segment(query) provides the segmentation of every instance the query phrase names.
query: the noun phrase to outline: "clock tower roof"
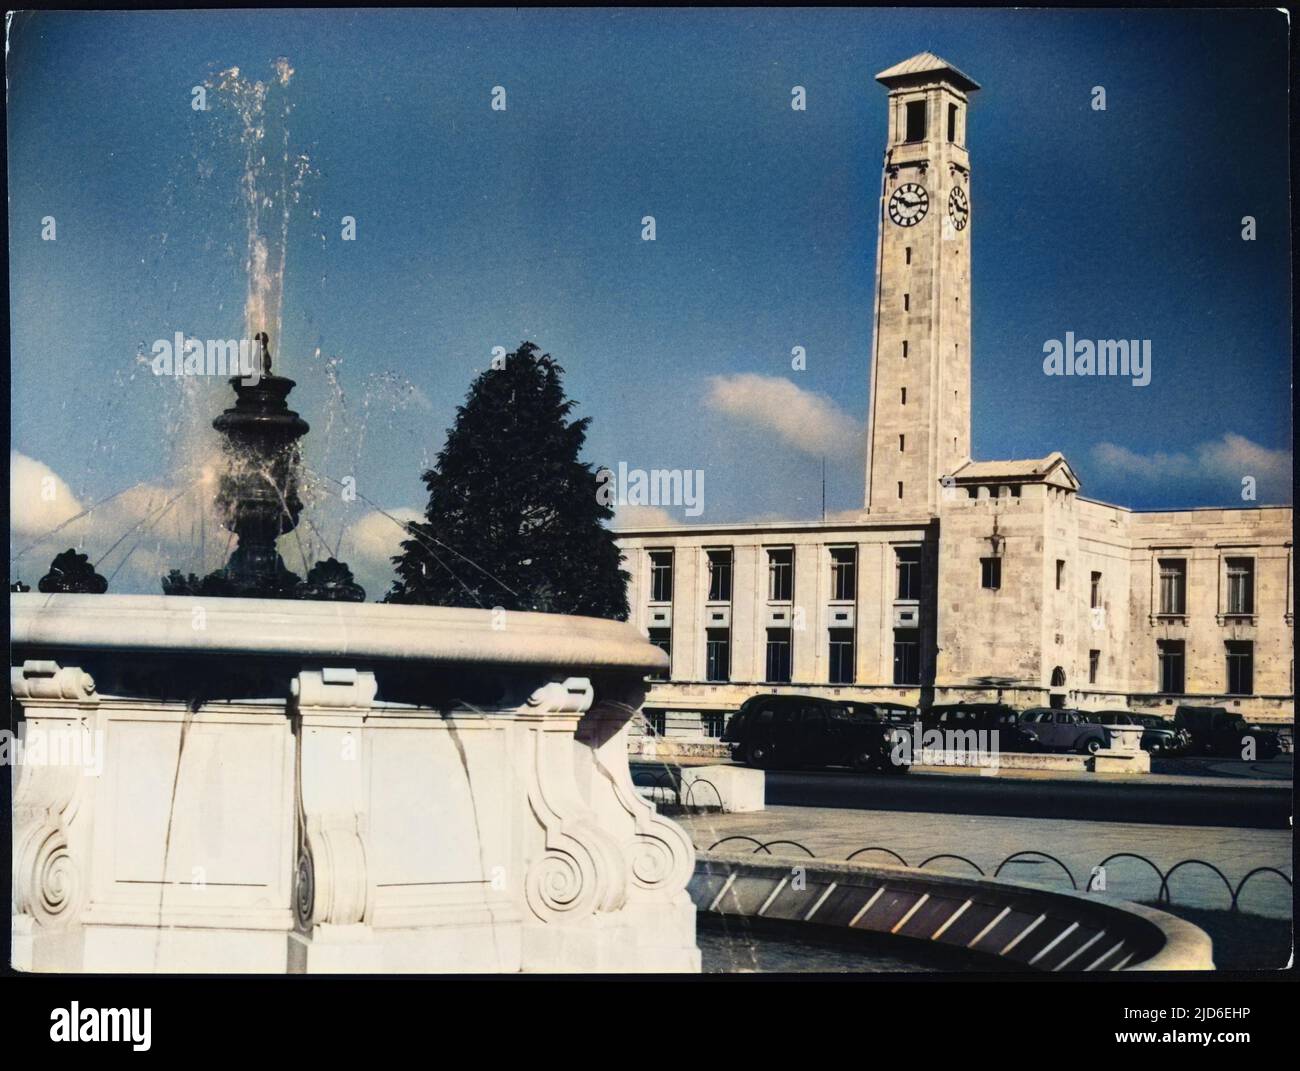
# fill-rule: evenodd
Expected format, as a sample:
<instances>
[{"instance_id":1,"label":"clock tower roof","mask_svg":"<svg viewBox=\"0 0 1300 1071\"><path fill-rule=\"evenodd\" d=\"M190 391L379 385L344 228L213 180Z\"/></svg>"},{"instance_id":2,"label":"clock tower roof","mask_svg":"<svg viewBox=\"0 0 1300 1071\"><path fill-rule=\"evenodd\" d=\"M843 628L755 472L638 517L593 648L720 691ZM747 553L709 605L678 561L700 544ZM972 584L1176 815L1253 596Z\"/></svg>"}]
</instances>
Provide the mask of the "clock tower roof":
<instances>
[{"instance_id":1,"label":"clock tower roof","mask_svg":"<svg viewBox=\"0 0 1300 1071\"><path fill-rule=\"evenodd\" d=\"M875 79L890 88L914 82L928 80L928 76L938 76L954 85L962 91L969 92L980 89L980 85L963 72L945 60L930 52L922 52L877 74Z\"/></svg>"}]
</instances>

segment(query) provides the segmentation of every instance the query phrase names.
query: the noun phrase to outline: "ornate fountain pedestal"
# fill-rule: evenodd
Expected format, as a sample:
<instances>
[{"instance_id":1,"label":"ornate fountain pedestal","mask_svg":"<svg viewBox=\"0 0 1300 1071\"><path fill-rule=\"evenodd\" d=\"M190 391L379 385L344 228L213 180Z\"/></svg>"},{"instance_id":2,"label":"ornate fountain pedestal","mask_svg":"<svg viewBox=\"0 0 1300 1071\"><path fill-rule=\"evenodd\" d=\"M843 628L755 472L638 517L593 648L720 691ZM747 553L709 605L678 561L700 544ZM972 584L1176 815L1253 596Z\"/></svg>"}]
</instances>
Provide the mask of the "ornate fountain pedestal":
<instances>
[{"instance_id":1,"label":"ornate fountain pedestal","mask_svg":"<svg viewBox=\"0 0 1300 1071\"><path fill-rule=\"evenodd\" d=\"M244 599L20 594L13 597L13 687L24 741L57 732L81 736L97 762L17 765L14 769L14 966L21 970L71 972L373 972L698 971L694 907L686 891L695 860L690 840L634 791L626 760L626 728L663 656L626 624L582 618L441 608Z\"/></svg>"},{"instance_id":2,"label":"ornate fountain pedestal","mask_svg":"<svg viewBox=\"0 0 1300 1071\"><path fill-rule=\"evenodd\" d=\"M287 398L296 382L270 373L270 355L266 355L264 376L231 379L237 402L214 419L213 427L226 439L227 471L222 477L216 504L229 530L237 534L238 544L223 572L234 593L248 598L292 591L301 579L288 571L276 549L276 539L296 528L302 508L297 489L298 440L310 430L306 421L288 407Z\"/></svg>"},{"instance_id":3,"label":"ornate fountain pedestal","mask_svg":"<svg viewBox=\"0 0 1300 1071\"><path fill-rule=\"evenodd\" d=\"M277 540L296 529L304 505L299 496L299 441L310 429L306 421L287 404L296 381L273 374L268 335L264 332L255 335L260 347L260 373L230 380L237 401L213 420L213 427L222 435L225 466L213 504L225 527L238 541L226 565L202 578L173 570L162 582L164 594L190 597L293 598L355 602L364 601L365 594L345 564L331 558L312 565L305 580L288 570L277 550Z\"/></svg>"}]
</instances>

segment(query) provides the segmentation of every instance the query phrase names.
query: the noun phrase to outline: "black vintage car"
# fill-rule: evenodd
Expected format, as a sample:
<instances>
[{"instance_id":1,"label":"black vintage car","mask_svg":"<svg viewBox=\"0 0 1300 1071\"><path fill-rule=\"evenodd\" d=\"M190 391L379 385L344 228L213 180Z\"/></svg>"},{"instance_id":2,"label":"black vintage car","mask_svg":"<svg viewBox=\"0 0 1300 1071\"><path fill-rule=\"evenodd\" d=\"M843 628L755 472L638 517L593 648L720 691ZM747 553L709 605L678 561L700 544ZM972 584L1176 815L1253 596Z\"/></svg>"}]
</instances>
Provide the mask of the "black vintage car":
<instances>
[{"instance_id":1,"label":"black vintage car","mask_svg":"<svg viewBox=\"0 0 1300 1071\"><path fill-rule=\"evenodd\" d=\"M893 762L895 735L907 731L892 720L903 716L906 709L890 703L888 710L876 710L873 704L851 703L817 697L762 695L748 698L728 722L721 740L731 745L733 757L747 765L767 770L848 766L861 771L906 773L911 762Z\"/></svg>"},{"instance_id":2,"label":"black vintage car","mask_svg":"<svg viewBox=\"0 0 1300 1071\"><path fill-rule=\"evenodd\" d=\"M925 729L937 729L944 733L967 732L998 732L996 749L1007 752L1036 752L1044 749L1035 732L1021 725L1019 712L1004 703L973 703L935 704L923 713L922 722Z\"/></svg>"},{"instance_id":3,"label":"black vintage car","mask_svg":"<svg viewBox=\"0 0 1300 1071\"><path fill-rule=\"evenodd\" d=\"M1190 735L1159 716L1125 711L1084 712L1085 719L1103 725L1130 725L1143 727L1140 747L1153 755L1173 755L1183 752L1190 740Z\"/></svg>"},{"instance_id":4,"label":"black vintage car","mask_svg":"<svg viewBox=\"0 0 1300 1071\"><path fill-rule=\"evenodd\" d=\"M1190 736L1190 753L1203 754L1242 759L1249 740L1254 743L1254 758L1264 760L1273 759L1281 750L1279 734L1261 726L1248 724L1240 714L1221 707L1201 707L1180 705L1176 710L1174 723L1177 728L1186 729Z\"/></svg>"}]
</instances>

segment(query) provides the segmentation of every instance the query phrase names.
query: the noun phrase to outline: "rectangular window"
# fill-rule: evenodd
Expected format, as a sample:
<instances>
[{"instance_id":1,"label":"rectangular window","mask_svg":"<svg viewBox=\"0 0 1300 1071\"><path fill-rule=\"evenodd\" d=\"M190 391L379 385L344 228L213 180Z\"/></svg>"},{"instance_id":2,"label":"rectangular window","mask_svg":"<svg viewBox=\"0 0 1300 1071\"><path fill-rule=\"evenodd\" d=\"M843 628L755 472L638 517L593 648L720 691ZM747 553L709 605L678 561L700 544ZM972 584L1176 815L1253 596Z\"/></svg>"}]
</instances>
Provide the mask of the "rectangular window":
<instances>
[{"instance_id":1,"label":"rectangular window","mask_svg":"<svg viewBox=\"0 0 1300 1071\"><path fill-rule=\"evenodd\" d=\"M905 406L907 403L907 391L906 387L900 388L901 400L901 404Z\"/></svg>"},{"instance_id":2,"label":"rectangular window","mask_svg":"<svg viewBox=\"0 0 1300 1071\"><path fill-rule=\"evenodd\" d=\"M712 682L727 682L730 678L730 638L729 629L706 629L706 680Z\"/></svg>"},{"instance_id":3,"label":"rectangular window","mask_svg":"<svg viewBox=\"0 0 1300 1071\"><path fill-rule=\"evenodd\" d=\"M672 602L673 592L673 550L662 550L649 552L651 570L650 601L658 603Z\"/></svg>"},{"instance_id":4,"label":"rectangular window","mask_svg":"<svg viewBox=\"0 0 1300 1071\"><path fill-rule=\"evenodd\" d=\"M1176 616L1185 614L1186 572L1186 559L1160 559L1158 563L1160 573L1159 614Z\"/></svg>"},{"instance_id":5,"label":"rectangular window","mask_svg":"<svg viewBox=\"0 0 1300 1071\"><path fill-rule=\"evenodd\" d=\"M730 602L732 595L732 569L733 553L731 548L707 550L709 581L708 602Z\"/></svg>"},{"instance_id":6,"label":"rectangular window","mask_svg":"<svg viewBox=\"0 0 1300 1071\"><path fill-rule=\"evenodd\" d=\"M854 630L833 628L829 630L829 684L851 684L855 682L854 654Z\"/></svg>"},{"instance_id":7,"label":"rectangular window","mask_svg":"<svg viewBox=\"0 0 1300 1071\"><path fill-rule=\"evenodd\" d=\"M924 100L906 102L905 111L906 120L905 135L905 141L911 143L923 141L926 139L926 104Z\"/></svg>"},{"instance_id":8,"label":"rectangular window","mask_svg":"<svg viewBox=\"0 0 1300 1071\"><path fill-rule=\"evenodd\" d=\"M981 558L981 585L983 589L996 590L1001 588L1001 559L996 557Z\"/></svg>"},{"instance_id":9,"label":"rectangular window","mask_svg":"<svg viewBox=\"0 0 1300 1071\"><path fill-rule=\"evenodd\" d=\"M767 632L765 682L770 683L789 683L791 679L791 629L769 628Z\"/></svg>"},{"instance_id":10,"label":"rectangular window","mask_svg":"<svg viewBox=\"0 0 1300 1071\"><path fill-rule=\"evenodd\" d=\"M671 630L667 628L650 628L649 633L649 642L664 651L669 657L671 664ZM669 671L657 671L649 675L651 680L669 680L671 673L671 666Z\"/></svg>"},{"instance_id":11,"label":"rectangular window","mask_svg":"<svg viewBox=\"0 0 1300 1071\"><path fill-rule=\"evenodd\" d=\"M1184 669L1184 641L1163 640L1157 642L1160 679L1160 693L1175 695L1183 694L1185 688Z\"/></svg>"},{"instance_id":12,"label":"rectangular window","mask_svg":"<svg viewBox=\"0 0 1300 1071\"><path fill-rule=\"evenodd\" d=\"M897 497L900 501L904 496L903 482L898 480L897 487Z\"/></svg>"},{"instance_id":13,"label":"rectangular window","mask_svg":"<svg viewBox=\"0 0 1300 1071\"><path fill-rule=\"evenodd\" d=\"M905 435L900 433L899 438L899 445L900 453L905 451Z\"/></svg>"},{"instance_id":14,"label":"rectangular window","mask_svg":"<svg viewBox=\"0 0 1300 1071\"><path fill-rule=\"evenodd\" d=\"M856 564L857 550L853 547L830 548L831 560L832 600L849 601L856 599Z\"/></svg>"},{"instance_id":15,"label":"rectangular window","mask_svg":"<svg viewBox=\"0 0 1300 1071\"><path fill-rule=\"evenodd\" d=\"M911 261L911 254L912 252L911 247L905 247L905 263L910 265Z\"/></svg>"},{"instance_id":16,"label":"rectangular window","mask_svg":"<svg viewBox=\"0 0 1300 1071\"><path fill-rule=\"evenodd\" d=\"M1102 573L1094 571L1091 573L1090 594L1090 607L1095 609L1102 607L1102 596L1101 589Z\"/></svg>"},{"instance_id":17,"label":"rectangular window","mask_svg":"<svg viewBox=\"0 0 1300 1071\"><path fill-rule=\"evenodd\" d=\"M948 121L947 140L951 143L955 143L957 139L957 128L958 108L956 104L949 104L948 109Z\"/></svg>"},{"instance_id":18,"label":"rectangular window","mask_svg":"<svg viewBox=\"0 0 1300 1071\"><path fill-rule=\"evenodd\" d=\"M896 547L895 551L896 559L896 600L919 600L921 588L921 547Z\"/></svg>"},{"instance_id":19,"label":"rectangular window","mask_svg":"<svg viewBox=\"0 0 1300 1071\"><path fill-rule=\"evenodd\" d=\"M910 294L905 293L903 296L903 303L904 311L910 311Z\"/></svg>"},{"instance_id":20,"label":"rectangular window","mask_svg":"<svg viewBox=\"0 0 1300 1071\"><path fill-rule=\"evenodd\" d=\"M901 347L901 353L903 359L907 359L908 355L908 340L902 340Z\"/></svg>"},{"instance_id":21,"label":"rectangular window","mask_svg":"<svg viewBox=\"0 0 1300 1071\"><path fill-rule=\"evenodd\" d=\"M1089 650L1089 684L1097 684L1100 655L1100 650Z\"/></svg>"},{"instance_id":22,"label":"rectangular window","mask_svg":"<svg viewBox=\"0 0 1300 1071\"><path fill-rule=\"evenodd\" d=\"M894 629L894 664L893 683L897 685L915 685L920 683L919 629Z\"/></svg>"},{"instance_id":23,"label":"rectangular window","mask_svg":"<svg viewBox=\"0 0 1300 1071\"><path fill-rule=\"evenodd\" d=\"M769 601L788 601L792 600L793 584L793 548L788 548L768 549L769 567Z\"/></svg>"},{"instance_id":24,"label":"rectangular window","mask_svg":"<svg viewBox=\"0 0 1300 1071\"><path fill-rule=\"evenodd\" d=\"M644 726L646 733L652 736L663 737L666 733L666 710L643 710Z\"/></svg>"},{"instance_id":25,"label":"rectangular window","mask_svg":"<svg viewBox=\"0 0 1300 1071\"><path fill-rule=\"evenodd\" d=\"M1226 562L1227 572L1227 614L1232 615L1250 615L1254 613L1253 592L1254 559L1250 558L1227 558Z\"/></svg>"},{"instance_id":26,"label":"rectangular window","mask_svg":"<svg viewBox=\"0 0 1300 1071\"><path fill-rule=\"evenodd\" d=\"M1253 641L1228 641L1225 643L1227 664L1227 693L1234 695L1249 695L1253 693Z\"/></svg>"},{"instance_id":27,"label":"rectangular window","mask_svg":"<svg viewBox=\"0 0 1300 1071\"><path fill-rule=\"evenodd\" d=\"M1058 591L1063 589L1065 576L1065 570L1066 564L1064 560L1056 560L1055 579L1055 586Z\"/></svg>"},{"instance_id":28,"label":"rectangular window","mask_svg":"<svg viewBox=\"0 0 1300 1071\"><path fill-rule=\"evenodd\" d=\"M703 711L701 715L702 731L704 736L715 739L721 737L727 717L727 711Z\"/></svg>"}]
</instances>

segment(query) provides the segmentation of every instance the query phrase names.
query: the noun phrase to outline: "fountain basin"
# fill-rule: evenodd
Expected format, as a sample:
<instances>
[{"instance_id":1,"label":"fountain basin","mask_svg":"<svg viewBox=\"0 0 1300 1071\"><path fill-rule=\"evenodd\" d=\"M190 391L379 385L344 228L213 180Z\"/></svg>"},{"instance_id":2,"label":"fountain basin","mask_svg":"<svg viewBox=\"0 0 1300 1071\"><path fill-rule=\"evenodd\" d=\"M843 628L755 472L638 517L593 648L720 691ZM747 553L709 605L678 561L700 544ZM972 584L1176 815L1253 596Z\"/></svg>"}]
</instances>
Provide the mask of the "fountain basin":
<instances>
[{"instance_id":1,"label":"fountain basin","mask_svg":"<svg viewBox=\"0 0 1300 1071\"><path fill-rule=\"evenodd\" d=\"M637 795L627 768L627 728L645 693L644 675L663 666L664 655L625 623L564 616L428 607L249 599L25 594L12 598L11 683L23 741L63 733L94 741L99 769L25 763L14 768L14 967L28 971L317 972L698 971L690 880L695 854L684 832Z\"/></svg>"},{"instance_id":2,"label":"fountain basin","mask_svg":"<svg viewBox=\"0 0 1300 1071\"><path fill-rule=\"evenodd\" d=\"M1214 969L1212 941L1203 930L1172 915L1147 906L1074 891L1050 890L994 878L970 878L888 864L826 861L791 855L790 859L717 851L699 853L690 891L700 911L738 920L758 919L809 925L824 934L848 930L886 935L917 948L932 945L985 962L985 969L997 970L1003 964L1041 972L1150 971L1197 971Z\"/></svg>"}]
</instances>

